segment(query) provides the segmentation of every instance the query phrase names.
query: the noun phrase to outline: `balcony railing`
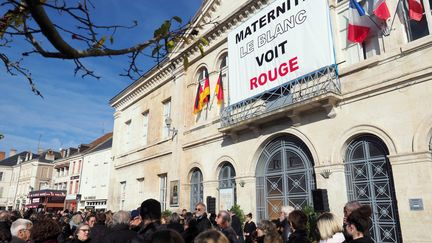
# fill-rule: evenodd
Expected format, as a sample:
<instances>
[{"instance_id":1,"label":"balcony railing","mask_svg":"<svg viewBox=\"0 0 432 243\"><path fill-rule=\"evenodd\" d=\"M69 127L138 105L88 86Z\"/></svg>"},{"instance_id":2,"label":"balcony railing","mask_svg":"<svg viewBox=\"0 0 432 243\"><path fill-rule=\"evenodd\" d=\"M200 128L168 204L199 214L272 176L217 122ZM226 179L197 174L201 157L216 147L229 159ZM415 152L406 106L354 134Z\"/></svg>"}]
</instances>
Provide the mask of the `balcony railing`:
<instances>
[{"instance_id":1,"label":"balcony railing","mask_svg":"<svg viewBox=\"0 0 432 243\"><path fill-rule=\"evenodd\" d=\"M321 69L313 73L297 79L269 91L240 102L227 107L221 112L221 131L223 132L229 127L233 127L247 120L253 120L260 117L277 113L279 109L284 108L298 104L326 94L330 94L341 95L341 86L338 78L336 65L332 65Z\"/></svg>"}]
</instances>

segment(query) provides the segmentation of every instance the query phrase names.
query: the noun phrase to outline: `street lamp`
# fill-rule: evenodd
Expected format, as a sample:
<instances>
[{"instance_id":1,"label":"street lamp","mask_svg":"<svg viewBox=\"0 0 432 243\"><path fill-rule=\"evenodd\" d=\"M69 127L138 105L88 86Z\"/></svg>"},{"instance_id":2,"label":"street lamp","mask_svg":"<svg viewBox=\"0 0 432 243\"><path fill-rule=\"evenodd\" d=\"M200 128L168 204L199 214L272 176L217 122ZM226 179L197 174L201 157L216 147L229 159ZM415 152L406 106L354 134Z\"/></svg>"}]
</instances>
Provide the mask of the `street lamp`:
<instances>
[{"instance_id":1,"label":"street lamp","mask_svg":"<svg viewBox=\"0 0 432 243\"><path fill-rule=\"evenodd\" d=\"M171 128L173 129L170 128L172 123L172 119L169 117L168 116L165 120L166 127L167 127L169 132L172 132L172 136L171 139L175 139L174 138L177 134L178 133L178 129L175 129L175 127Z\"/></svg>"}]
</instances>

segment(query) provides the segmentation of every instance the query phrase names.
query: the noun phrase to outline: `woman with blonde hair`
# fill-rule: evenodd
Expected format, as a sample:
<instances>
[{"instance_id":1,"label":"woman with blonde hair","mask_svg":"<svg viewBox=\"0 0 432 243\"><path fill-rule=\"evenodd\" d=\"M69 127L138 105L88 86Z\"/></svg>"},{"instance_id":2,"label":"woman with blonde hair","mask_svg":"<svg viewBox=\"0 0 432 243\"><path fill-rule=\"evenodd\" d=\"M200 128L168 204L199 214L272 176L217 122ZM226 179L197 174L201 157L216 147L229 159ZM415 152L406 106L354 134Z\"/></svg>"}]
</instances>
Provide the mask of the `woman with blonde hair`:
<instances>
[{"instance_id":1,"label":"woman with blonde hair","mask_svg":"<svg viewBox=\"0 0 432 243\"><path fill-rule=\"evenodd\" d=\"M317 220L317 227L321 238L320 243L341 243L345 241L345 238L343 234L343 230L337 218L334 214L326 212L320 215Z\"/></svg>"}]
</instances>

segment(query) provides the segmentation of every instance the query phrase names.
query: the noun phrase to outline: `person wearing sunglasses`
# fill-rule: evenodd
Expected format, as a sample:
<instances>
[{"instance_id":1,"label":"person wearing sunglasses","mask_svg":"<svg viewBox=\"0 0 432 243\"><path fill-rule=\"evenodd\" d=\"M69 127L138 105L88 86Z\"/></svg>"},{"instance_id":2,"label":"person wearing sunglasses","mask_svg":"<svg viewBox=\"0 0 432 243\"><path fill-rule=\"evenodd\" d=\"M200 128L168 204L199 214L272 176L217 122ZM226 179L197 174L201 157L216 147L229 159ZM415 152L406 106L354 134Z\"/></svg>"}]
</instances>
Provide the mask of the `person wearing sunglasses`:
<instances>
[{"instance_id":1,"label":"person wearing sunglasses","mask_svg":"<svg viewBox=\"0 0 432 243\"><path fill-rule=\"evenodd\" d=\"M197 222L197 228L200 233L208 229L211 229L212 225L210 221L207 216L206 211L206 206L204 203L200 202L196 204L195 209L195 215Z\"/></svg>"}]
</instances>

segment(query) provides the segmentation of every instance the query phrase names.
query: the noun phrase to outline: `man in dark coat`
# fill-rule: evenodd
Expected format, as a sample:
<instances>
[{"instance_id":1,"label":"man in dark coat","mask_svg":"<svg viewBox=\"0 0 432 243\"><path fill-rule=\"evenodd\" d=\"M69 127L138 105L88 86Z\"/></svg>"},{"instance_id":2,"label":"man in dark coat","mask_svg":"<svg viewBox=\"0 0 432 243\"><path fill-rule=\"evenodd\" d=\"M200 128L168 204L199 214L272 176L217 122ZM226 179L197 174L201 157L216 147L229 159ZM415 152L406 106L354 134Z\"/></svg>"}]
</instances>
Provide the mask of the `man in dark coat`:
<instances>
[{"instance_id":1,"label":"man in dark coat","mask_svg":"<svg viewBox=\"0 0 432 243\"><path fill-rule=\"evenodd\" d=\"M234 230L236 233L238 237L238 241L239 243L243 243L244 241L243 232L241 222L239 218L234 212L230 211L231 219L231 226Z\"/></svg>"},{"instance_id":2,"label":"man in dark coat","mask_svg":"<svg viewBox=\"0 0 432 243\"><path fill-rule=\"evenodd\" d=\"M154 232L161 228L160 224L161 212L161 206L160 202L154 199L148 199L143 201L140 208L140 215L142 219L143 223L143 227L138 231L138 235L133 238L133 239L128 242L132 243L146 243L151 241L151 237Z\"/></svg>"},{"instance_id":3,"label":"man in dark coat","mask_svg":"<svg viewBox=\"0 0 432 243\"><path fill-rule=\"evenodd\" d=\"M117 211L113 216L113 224L111 230L111 232L106 235L103 242L108 243L122 243L127 242L133 238L136 237L137 233L136 232L129 229L130 214L128 212L124 211Z\"/></svg>"},{"instance_id":4,"label":"man in dark coat","mask_svg":"<svg viewBox=\"0 0 432 243\"><path fill-rule=\"evenodd\" d=\"M238 237L236 233L232 227L231 226L231 215L226 211L223 210L219 212L219 213L216 220L218 226L221 232L227 237L230 242L231 243L239 243Z\"/></svg>"},{"instance_id":5,"label":"man in dark coat","mask_svg":"<svg viewBox=\"0 0 432 243\"><path fill-rule=\"evenodd\" d=\"M105 213L98 213L95 215L96 221L94 224L93 228L91 228L90 235L91 243L103 243L104 241L103 242L104 237L108 234L109 230L107 226L105 225L106 217Z\"/></svg>"},{"instance_id":6,"label":"man in dark coat","mask_svg":"<svg viewBox=\"0 0 432 243\"><path fill-rule=\"evenodd\" d=\"M211 229L212 226L210 221L207 216L206 211L206 206L204 203L200 202L196 204L195 211L195 215L197 222L197 228L200 233L208 229Z\"/></svg>"}]
</instances>

